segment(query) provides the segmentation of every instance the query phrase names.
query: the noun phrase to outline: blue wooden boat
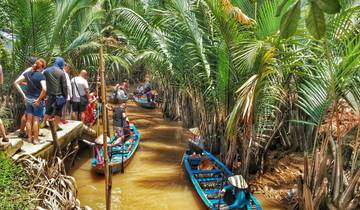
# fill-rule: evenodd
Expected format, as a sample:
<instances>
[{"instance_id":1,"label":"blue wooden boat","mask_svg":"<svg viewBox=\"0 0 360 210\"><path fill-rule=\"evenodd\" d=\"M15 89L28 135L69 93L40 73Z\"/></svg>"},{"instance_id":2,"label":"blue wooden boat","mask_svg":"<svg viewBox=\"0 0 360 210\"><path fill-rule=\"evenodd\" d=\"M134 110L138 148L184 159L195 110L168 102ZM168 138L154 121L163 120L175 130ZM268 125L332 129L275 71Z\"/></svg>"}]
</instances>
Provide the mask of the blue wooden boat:
<instances>
[{"instance_id":1,"label":"blue wooden boat","mask_svg":"<svg viewBox=\"0 0 360 210\"><path fill-rule=\"evenodd\" d=\"M157 103L154 101L148 102L147 98L137 97L139 96L135 96L133 97L135 102L140 106L144 108L151 109L157 108L156 107Z\"/></svg>"},{"instance_id":2,"label":"blue wooden boat","mask_svg":"<svg viewBox=\"0 0 360 210\"><path fill-rule=\"evenodd\" d=\"M255 197L246 189L238 189L230 184L228 177L234 177L234 175L225 165L209 152L201 148L201 154L196 155L192 155L193 151L187 150L184 154L183 159L183 163L194 187L200 197L207 208L212 210L223 209L245 209L249 210L252 209L261 210L260 204ZM228 199L225 199L224 192L220 192L225 188L228 189L231 195L232 192L237 192L236 196L234 195L233 203L229 203ZM206 160L207 162L212 161L214 168L210 170L203 170L199 169L199 165Z\"/></svg>"},{"instance_id":3,"label":"blue wooden boat","mask_svg":"<svg viewBox=\"0 0 360 210\"><path fill-rule=\"evenodd\" d=\"M121 171L122 167L126 167L129 163L132 158L135 154L138 148L141 137L139 131L135 125L131 124L130 128L132 132L131 136L121 145L114 147L109 147L109 164L112 170L112 173L116 173ZM99 174L104 174L105 170L104 157L102 145L95 145L95 155L91 161L92 167L95 172ZM110 141L115 140L114 136Z\"/></svg>"}]
</instances>

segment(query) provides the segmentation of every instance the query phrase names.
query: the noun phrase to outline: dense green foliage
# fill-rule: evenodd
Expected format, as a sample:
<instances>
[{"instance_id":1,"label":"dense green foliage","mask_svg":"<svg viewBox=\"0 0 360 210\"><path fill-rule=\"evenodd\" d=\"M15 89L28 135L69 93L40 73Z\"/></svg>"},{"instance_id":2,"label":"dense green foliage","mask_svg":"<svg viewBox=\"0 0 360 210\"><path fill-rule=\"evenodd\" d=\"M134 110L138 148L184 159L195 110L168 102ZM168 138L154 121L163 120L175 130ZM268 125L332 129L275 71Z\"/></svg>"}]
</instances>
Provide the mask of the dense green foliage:
<instances>
[{"instance_id":1,"label":"dense green foliage","mask_svg":"<svg viewBox=\"0 0 360 210\"><path fill-rule=\"evenodd\" d=\"M163 100L163 109L165 116L175 119L181 119L186 127L198 126L206 140L206 145L212 152L219 153L229 166L241 164L233 170L246 176L266 169L265 158L270 147L275 144L283 151L303 151L306 160L309 153L324 165L319 172L305 164L310 173L304 175L304 186L311 190L305 201L315 200L311 206L327 205L329 209L357 206L352 188L343 185L343 151L344 139L340 133L341 115L343 102L355 109L359 109L360 99L360 21L360 6L356 0L207 0L129 0L125 1L111 0L88 1L68 0L61 1L39 0L24 1L20 0L7 0L2 20L9 20L19 38L15 46L14 60L16 73L23 68L25 58L30 55L42 56L49 60L58 55L64 56L66 60L78 69L85 68L96 70L98 65L97 51L102 44L106 49L108 79L113 78L116 71L129 71L141 67L152 73L159 85ZM359 147L353 147L351 174L359 170L357 163ZM321 127L326 121L329 127L321 131ZM334 164L326 165L326 159L331 159ZM328 119L338 119L329 124ZM323 194L316 191L321 186Z\"/></svg>"},{"instance_id":2,"label":"dense green foliage","mask_svg":"<svg viewBox=\"0 0 360 210\"><path fill-rule=\"evenodd\" d=\"M29 189L30 182L26 173L21 166L17 165L11 160L0 156L0 209L4 210L23 209L32 209L32 202L33 202L30 190Z\"/></svg>"}]
</instances>

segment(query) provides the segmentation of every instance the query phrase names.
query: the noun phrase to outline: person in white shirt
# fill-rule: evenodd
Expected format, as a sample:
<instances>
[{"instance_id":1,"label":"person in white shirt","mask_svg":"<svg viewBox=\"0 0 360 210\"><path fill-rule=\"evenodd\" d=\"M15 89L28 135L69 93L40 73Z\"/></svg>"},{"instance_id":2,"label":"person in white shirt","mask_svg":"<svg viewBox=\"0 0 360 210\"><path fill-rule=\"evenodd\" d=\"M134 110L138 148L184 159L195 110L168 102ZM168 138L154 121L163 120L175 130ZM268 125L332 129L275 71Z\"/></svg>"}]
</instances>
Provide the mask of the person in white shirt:
<instances>
[{"instance_id":1,"label":"person in white shirt","mask_svg":"<svg viewBox=\"0 0 360 210\"><path fill-rule=\"evenodd\" d=\"M67 124L66 117L69 112L71 108L70 107L70 103L72 96L72 86L69 74L70 74L71 70L71 66L69 64L65 64L64 69L65 74L67 83L67 87L68 93L67 101L64 107L63 108L63 115L62 120L61 120L63 124Z\"/></svg>"},{"instance_id":2,"label":"person in white shirt","mask_svg":"<svg viewBox=\"0 0 360 210\"><path fill-rule=\"evenodd\" d=\"M89 86L87 80L87 72L86 70L82 70L79 75L79 76L75 77L71 80L72 88L72 94L73 92L72 99L72 103L73 119L81 120L81 121L85 123L85 118L86 120L85 114L86 108L88 104L89 100Z\"/></svg>"}]
</instances>

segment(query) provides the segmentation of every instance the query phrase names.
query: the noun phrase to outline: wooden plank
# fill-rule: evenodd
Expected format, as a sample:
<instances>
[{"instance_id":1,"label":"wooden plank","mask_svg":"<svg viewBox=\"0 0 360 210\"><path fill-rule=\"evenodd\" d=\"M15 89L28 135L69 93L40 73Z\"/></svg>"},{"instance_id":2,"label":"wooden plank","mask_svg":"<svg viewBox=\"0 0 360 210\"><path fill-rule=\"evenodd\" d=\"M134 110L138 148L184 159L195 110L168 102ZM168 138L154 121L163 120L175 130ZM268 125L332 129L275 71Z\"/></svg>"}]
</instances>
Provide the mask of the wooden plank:
<instances>
[{"instance_id":1,"label":"wooden plank","mask_svg":"<svg viewBox=\"0 0 360 210\"><path fill-rule=\"evenodd\" d=\"M24 143L21 148L20 152L11 157L16 160L23 154L28 154L36 156L40 156L46 158L46 156L50 154L54 149L52 137L50 129L40 129L40 133L44 135L39 138L40 144L35 145L26 141L23 141ZM69 121L66 125L61 125L62 131L57 131L58 140L61 148L65 147L69 143L77 138L81 137L83 129L83 123L78 121ZM11 141L22 139L17 137L19 132L20 131L15 132L8 135L11 143Z\"/></svg>"}]
</instances>

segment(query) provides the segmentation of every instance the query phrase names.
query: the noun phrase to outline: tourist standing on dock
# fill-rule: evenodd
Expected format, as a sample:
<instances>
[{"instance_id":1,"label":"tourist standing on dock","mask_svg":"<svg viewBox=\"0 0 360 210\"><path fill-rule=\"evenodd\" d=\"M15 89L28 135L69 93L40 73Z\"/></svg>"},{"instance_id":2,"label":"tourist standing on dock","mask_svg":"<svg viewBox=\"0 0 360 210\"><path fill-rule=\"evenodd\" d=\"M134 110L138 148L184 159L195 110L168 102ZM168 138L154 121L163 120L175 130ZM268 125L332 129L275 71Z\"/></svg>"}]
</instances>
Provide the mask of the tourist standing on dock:
<instances>
[{"instance_id":1,"label":"tourist standing on dock","mask_svg":"<svg viewBox=\"0 0 360 210\"><path fill-rule=\"evenodd\" d=\"M66 76L63 70L65 63L64 59L61 57L57 57L53 66L48 68L44 70L44 75L46 79L47 90L48 100L47 98L46 110L43 124L46 126L46 121L50 118L54 117L56 129L61 130L59 126L62 116L62 110L68 96L68 91L66 79Z\"/></svg>"},{"instance_id":2,"label":"tourist standing on dock","mask_svg":"<svg viewBox=\"0 0 360 210\"><path fill-rule=\"evenodd\" d=\"M0 120L0 135L2 138L2 142L9 142L8 137L7 139L5 128L3 123L1 119ZM0 64L0 86L2 86L4 81L3 70L2 71L2 67Z\"/></svg>"},{"instance_id":3,"label":"tourist standing on dock","mask_svg":"<svg viewBox=\"0 0 360 210\"><path fill-rule=\"evenodd\" d=\"M61 122L64 124L68 123L67 122L66 117L69 113L70 114L71 107L70 107L72 95L72 87L70 78L71 66L69 64L65 64L64 69L65 74L67 83L67 90L68 94L66 104L64 106L63 110L63 114Z\"/></svg>"},{"instance_id":4,"label":"tourist standing on dock","mask_svg":"<svg viewBox=\"0 0 360 210\"><path fill-rule=\"evenodd\" d=\"M71 81L73 93L72 102L73 119L81 120L84 124L86 122L86 118L85 114L86 108L89 102L89 87L87 79L87 72L86 70L82 70L79 75L80 76L74 77Z\"/></svg>"},{"instance_id":5,"label":"tourist standing on dock","mask_svg":"<svg viewBox=\"0 0 360 210\"><path fill-rule=\"evenodd\" d=\"M28 137L25 130L26 126L26 113L25 111L21 118L20 129L20 131L18 137L21 138L28 138ZM28 60L27 64L29 67L23 71L21 75L23 75L28 72L32 71L32 68L35 63L37 60L37 58L35 57L30 57ZM25 94L26 92L27 85L25 81L20 84L20 88L22 89Z\"/></svg>"},{"instance_id":6,"label":"tourist standing on dock","mask_svg":"<svg viewBox=\"0 0 360 210\"><path fill-rule=\"evenodd\" d=\"M26 129L29 142L32 142L34 144L39 144L39 130L40 118L43 114L45 105L43 100L46 95L46 83L44 75L42 74L42 70L45 68L46 64L45 60L40 59L36 61L31 70L22 75L15 81L15 85L18 90L25 100L26 112L25 110L26 116ZM21 88L20 85L23 82L27 82L27 88L25 93Z\"/></svg>"}]
</instances>

